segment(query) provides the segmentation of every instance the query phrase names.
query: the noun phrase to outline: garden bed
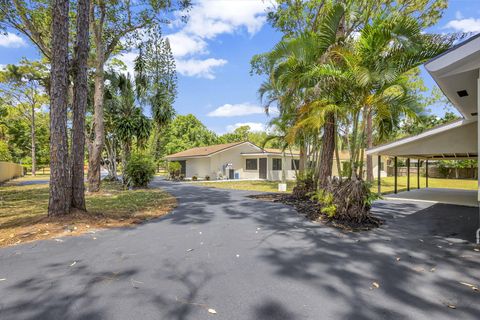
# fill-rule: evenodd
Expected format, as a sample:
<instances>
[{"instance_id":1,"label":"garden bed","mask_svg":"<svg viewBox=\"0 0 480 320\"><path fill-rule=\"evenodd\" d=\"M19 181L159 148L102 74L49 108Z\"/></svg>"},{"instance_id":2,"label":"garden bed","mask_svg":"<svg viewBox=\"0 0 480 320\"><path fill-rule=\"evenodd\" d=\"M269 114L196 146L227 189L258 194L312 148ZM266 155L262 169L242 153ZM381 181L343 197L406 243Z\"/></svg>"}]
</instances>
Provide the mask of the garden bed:
<instances>
[{"instance_id":1,"label":"garden bed","mask_svg":"<svg viewBox=\"0 0 480 320\"><path fill-rule=\"evenodd\" d=\"M364 223L360 224L349 221L342 221L328 218L326 215L320 213L321 208L318 203L307 198L305 199L301 199L290 194L270 193L266 193L264 194L248 196L251 198L265 201L282 203L286 205L294 207L296 211L310 220L320 222L333 227L349 231L363 231L370 230L377 227L385 222L377 217L379 223Z\"/></svg>"}]
</instances>

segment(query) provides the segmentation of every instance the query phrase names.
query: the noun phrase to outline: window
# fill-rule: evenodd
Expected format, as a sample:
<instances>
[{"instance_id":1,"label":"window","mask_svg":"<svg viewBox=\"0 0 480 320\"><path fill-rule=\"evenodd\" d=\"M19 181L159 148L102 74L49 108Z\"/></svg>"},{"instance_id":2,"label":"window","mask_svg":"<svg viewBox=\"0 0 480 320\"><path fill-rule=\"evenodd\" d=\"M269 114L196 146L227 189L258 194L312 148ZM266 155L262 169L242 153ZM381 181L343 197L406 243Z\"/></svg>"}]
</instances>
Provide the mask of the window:
<instances>
[{"instance_id":1,"label":"window","mask_svg":"<svg viewBox=\"0 0 480 320\"><path fill-rule=\"evenodd\" d=\"M257 159L246 159L246 170L257 170Z\"/></svg>"},{"instance_id":2,"label":"window","mask_svg":"<svg viewBox=\"0 0 480 320\"><path fill-rule=\"evenodd\" d=\"M292 171L293 170L298 170L300 165L300 160L298 159L292 159L291 164Z\"/></svg>"},{"instance_id":3,"label":"window","mask_svg":"<svg viewBox=\"0 0 480 320\"><path fill-rule=\"evenodd\" d=\"M282 159L277 158L273 158L275 159L272 159L272 170L273 170L277 171L282 170Z\"/></svg>"}]
</instances>

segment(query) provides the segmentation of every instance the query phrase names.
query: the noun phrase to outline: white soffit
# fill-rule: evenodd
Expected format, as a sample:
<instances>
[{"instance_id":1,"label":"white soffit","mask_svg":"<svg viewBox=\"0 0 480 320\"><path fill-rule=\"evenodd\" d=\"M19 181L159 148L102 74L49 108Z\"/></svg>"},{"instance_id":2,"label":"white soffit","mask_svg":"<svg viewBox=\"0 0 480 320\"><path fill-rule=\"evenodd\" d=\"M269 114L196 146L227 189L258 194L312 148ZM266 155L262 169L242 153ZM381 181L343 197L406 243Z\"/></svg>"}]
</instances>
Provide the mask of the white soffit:
<instances>
[{"instance_id":1,"label":"white soffit","mask_svg":"<svg viewBox=\"0 0 480 320\"><path fill-rule=\"evenodd\" d=\"M428 62L425 65L426 70L428 71L444 93L463 116L467 119L472 119L477 117L477 99L478 95L477 80L479 78L480 58L480 34L470 38ZM461 96L463 91L466 91L467 95Z\"/></svg>"},{"instance_id":2,"label":"white soffit","mask_svg":"<svg viewBox=\"0 0 480 320\"><path fill-rule=\"evenodd\" d=\"M478 137L477 130L477 121L462 119L427 131L415 136L405 138L367 150L366 154L373 155L380 155L419 158L442 158L449 159L477 157L477 141Z\"/></svg>"}]
</instances>

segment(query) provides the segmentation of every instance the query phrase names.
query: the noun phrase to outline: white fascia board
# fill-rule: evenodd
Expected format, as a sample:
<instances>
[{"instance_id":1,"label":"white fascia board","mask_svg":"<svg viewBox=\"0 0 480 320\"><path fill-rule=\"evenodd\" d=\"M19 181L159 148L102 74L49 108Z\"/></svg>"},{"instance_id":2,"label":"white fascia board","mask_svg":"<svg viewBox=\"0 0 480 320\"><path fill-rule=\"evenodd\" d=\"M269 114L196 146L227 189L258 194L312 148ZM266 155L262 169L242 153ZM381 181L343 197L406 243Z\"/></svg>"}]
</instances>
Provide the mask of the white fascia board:
<instances>
[{"instance_id":1,"label":"white fascia board","mask_svg":"<svg viewBox=\"0 0 480 320\"><path fill-rule=\"evenodd\" d=\"M474 122L475 120L462 119L427 131L426 131L418 135L413 136L405 138L383 145L369 149L366 152L367 155L375 155L380 154L384 151L397 147L429 137L452 129Z\"/></svg>"}]
</instances>

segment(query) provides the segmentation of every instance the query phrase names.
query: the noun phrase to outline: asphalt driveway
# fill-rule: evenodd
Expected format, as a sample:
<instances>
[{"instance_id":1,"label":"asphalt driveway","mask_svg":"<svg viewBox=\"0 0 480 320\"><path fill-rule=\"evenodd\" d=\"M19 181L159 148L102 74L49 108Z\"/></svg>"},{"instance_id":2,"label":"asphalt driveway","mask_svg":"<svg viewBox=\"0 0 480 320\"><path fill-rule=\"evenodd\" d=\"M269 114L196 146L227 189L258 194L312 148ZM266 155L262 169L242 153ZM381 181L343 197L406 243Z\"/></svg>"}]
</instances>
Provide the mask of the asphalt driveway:
<instances>
[{"instance_id":1,"label":"asphalt driveway","mask_svg":"<svg viewBox=\"0 0 480 320\"><path fill-rule=\"evenodd\" d=\"M480 293L465 284L480 286L480 253L473 250L470 233L478 224L477 209L450 205L435 205L379 201L374 210L386 220L386 225L372 232L347 233L307 221L290 208L280 204L259 201L244 197L252 192L214 189L184 184L156 182L179 198L179 207L161 219L134 228L102 231L73 238L43 241L0 249L0 319L116 319L253 319L478 319L480 314ZM214 309L217 314L209 313L208 309Z\"/></svg>"}]
</instances>

